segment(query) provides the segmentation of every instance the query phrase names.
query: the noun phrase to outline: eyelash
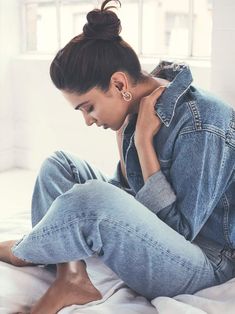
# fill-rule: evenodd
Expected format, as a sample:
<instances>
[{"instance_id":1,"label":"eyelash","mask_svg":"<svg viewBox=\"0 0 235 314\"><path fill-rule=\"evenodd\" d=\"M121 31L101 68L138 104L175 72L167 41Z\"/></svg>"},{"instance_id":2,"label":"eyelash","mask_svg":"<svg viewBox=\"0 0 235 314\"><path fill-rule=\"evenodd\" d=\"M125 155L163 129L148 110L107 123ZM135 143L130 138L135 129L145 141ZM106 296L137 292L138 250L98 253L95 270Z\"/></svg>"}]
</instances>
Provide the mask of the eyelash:
<instances>
[{"instance_id":1,"label":"eyelash","mask_svg":"<svg viewBox=\"0 0 235 314\"><path fill-rule=\"evenodd\" d=\"M93 111L93 106L89 106L91 107L88 107L87 111L86 109L87 113L89 113Z\"/></svg>"}]
</instances>

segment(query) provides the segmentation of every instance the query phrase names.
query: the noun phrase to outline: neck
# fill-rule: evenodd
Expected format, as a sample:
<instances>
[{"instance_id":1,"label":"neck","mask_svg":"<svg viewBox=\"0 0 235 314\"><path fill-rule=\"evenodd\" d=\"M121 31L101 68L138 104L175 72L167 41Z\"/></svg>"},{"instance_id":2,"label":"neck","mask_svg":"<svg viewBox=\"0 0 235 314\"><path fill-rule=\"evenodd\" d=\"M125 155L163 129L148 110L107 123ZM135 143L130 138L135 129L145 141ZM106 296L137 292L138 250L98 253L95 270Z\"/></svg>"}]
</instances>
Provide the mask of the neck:
<instances>
[{"instance_id":1,"label":"neck","mask_svg":"<svg viewBox=\"0 0 235 314\"><path fill-rule=\"evenodd\" d=\"M149 75L145 75L145 80L142 82L133 87L131 91L133 96L133 100L131 104L130 105L130 109L129 113L131 114L138 113L139 109L139 104L141 99L146 96L152 93L158 87L167 83L167 81L163 80L162 79L153 77Z\"/></svg>"}]
</instances>

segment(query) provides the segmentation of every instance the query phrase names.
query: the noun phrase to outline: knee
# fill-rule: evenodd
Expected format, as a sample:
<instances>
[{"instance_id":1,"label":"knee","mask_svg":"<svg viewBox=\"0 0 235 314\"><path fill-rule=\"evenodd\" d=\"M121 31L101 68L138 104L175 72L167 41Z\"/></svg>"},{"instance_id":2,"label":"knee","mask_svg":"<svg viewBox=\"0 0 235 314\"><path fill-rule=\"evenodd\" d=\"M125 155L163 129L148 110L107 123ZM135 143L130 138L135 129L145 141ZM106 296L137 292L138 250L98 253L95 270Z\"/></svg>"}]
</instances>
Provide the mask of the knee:
<instances>
[{"instance_id":1,"label":"knee","mask_svg":"<svg viewBox=\"0 0 235 314\"><path fill-rule=\"evenodd\" d=\"M90 204L92 203L97 205L102 203L107 202L113 197L114 197L115 192L119 189L110 184L96 179L90 179L92 180L88 180L83 184L75 184L71 190L69 194L72 194L72 198L76 199L77 198L81 201L85 203Z\"/></svg>"},{"instance_id":2,"label":"knee","mask_svg":"<svg viewBox=\"0 0 235 314\"><path fill-rule=\"evenodd\" d=\"M56 151L45 159L42 164L39 171L39 178L43 180L46 183L57 180L61 180L61 176L70 180L74 180L74 175L78 173L83 167L82 160L77 157L73 156L68 153L61 150L62 151ZM75 161L76 159L76 163L75 165ZM76 167L76 171L74 170Z\"/></svg>"},{"instance_id":3,"label":"knee","mask_svg":"<svg viewBox=\"0 0 235 314\"><path fill-rule=\"evenodd\" d=\"M63 152L61 151L55 151L55 152L47 157L43 162L40 168L39 172L39 176L41 179L45 179L47 180L53 176L54 176L55 172L59 167L60 164L63 159Z\"/></svg>"},{"instance_id":4,"label":"knee","mask_svg":"<svg viewBox=\"0 0 235 314\"><path fill-rule=\"evenodd\" d=\"M107 182L101 181L102 180L92 179L94 180L89 180L84 183L86 184L79 185L75 185L73 189L75 193L78 193L80 198L89 203L94 201L98 206L98 204L109 203L114 203L115 199L120 196L120 192L122 192L120 189Z\"/></svg>"},{"instance_id":5,"label":"knee","mask_svg":"<svg viewBox=\"0 0 235 314\"><path fill-rule=\"evenodd\" d=\"M57 199L57 204L60 203L58 207L64 208L64 214L68 211L70 216L72 213L76 215L83 213L83 215L102 216L106 215L117 211L118 203L122 202L123 198L129 198L130 196L126 193L118 188L108 183L94 179L86 181L84 184L76 184L68 191Z\"/></svg>"}]
</instances>

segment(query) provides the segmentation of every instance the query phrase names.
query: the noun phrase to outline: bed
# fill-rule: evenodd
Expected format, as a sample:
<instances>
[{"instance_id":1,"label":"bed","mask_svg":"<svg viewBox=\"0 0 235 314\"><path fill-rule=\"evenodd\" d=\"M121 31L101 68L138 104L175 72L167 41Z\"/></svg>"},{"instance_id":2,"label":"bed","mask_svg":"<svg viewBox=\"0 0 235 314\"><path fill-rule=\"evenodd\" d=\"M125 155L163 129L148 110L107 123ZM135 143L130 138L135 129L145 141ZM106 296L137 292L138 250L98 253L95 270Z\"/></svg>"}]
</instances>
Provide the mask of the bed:
<instances>
[{"instance_id":1,"label":"bed","mask_svg":"<svg viewBox=\"0 0 235 314\"><path fill-rule=\"evenodd\" d=\"M87 267L88 273L93 283L101 292L103 296L102 300L96 301L82 306L74 305L64 308L57 313L62 314L118 314L122 313L129 314L186 314L235 314L235 278L221 285L209 288L198 292L194 295L179 295L174 298L160 297L156 298L150 302L142 296L138 295L130 289L107 267L99 261L96 257L87 259ZM21 311L27 311L33 303L41 297L55 278L55 270L39 266L35 267L26 267L20 268L1 262L0 263L0 314L12 314ZM30 215L29 211L22 211L11 216L1 218L0 223L0 241L19 238L30 229Z\"/></svg>"}]
</instances>

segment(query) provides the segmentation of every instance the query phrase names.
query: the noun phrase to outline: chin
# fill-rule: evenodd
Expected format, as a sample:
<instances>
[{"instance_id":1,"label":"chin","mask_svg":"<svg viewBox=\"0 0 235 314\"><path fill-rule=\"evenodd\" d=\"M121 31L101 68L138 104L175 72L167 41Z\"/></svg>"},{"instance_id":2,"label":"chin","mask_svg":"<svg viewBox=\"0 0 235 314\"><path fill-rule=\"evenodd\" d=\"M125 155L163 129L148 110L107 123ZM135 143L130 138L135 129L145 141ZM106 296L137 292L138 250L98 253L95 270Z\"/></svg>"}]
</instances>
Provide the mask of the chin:
<instances>
[{"instance_id":1,"label":"chin","mask_svg":"<svg viewBox=\"0 0 235 314\"><path fill-rule=\"evenodd\" d=\"M125 119L123 120L120 121L120 120L115 123L114 123L111 125L109 125L109 128L114 131L118 131L121 127L122 128L123 125L125 121Z\"/></svg>"},{"instance_id":2,"label":"chin","mask_svg":"<svg viewBox=\"0 0 235 314\"><path fill-rule=\"evenodd\" d=\"M108 128L113 131L117 131L119 128L119 126L115 125L109 125Z\"/></svg>"},{"instance_id":3,"label":"chin","mask_svg":"<svg viewBox=\"0 0 235 314\"><path fill-rule=\"evenodd\" d=\"M116 131L120 130L123 126L123 124L118 124L120 125L116 125L115 127L112 127L112 130Z\"/></svg>"}]
</instances>

